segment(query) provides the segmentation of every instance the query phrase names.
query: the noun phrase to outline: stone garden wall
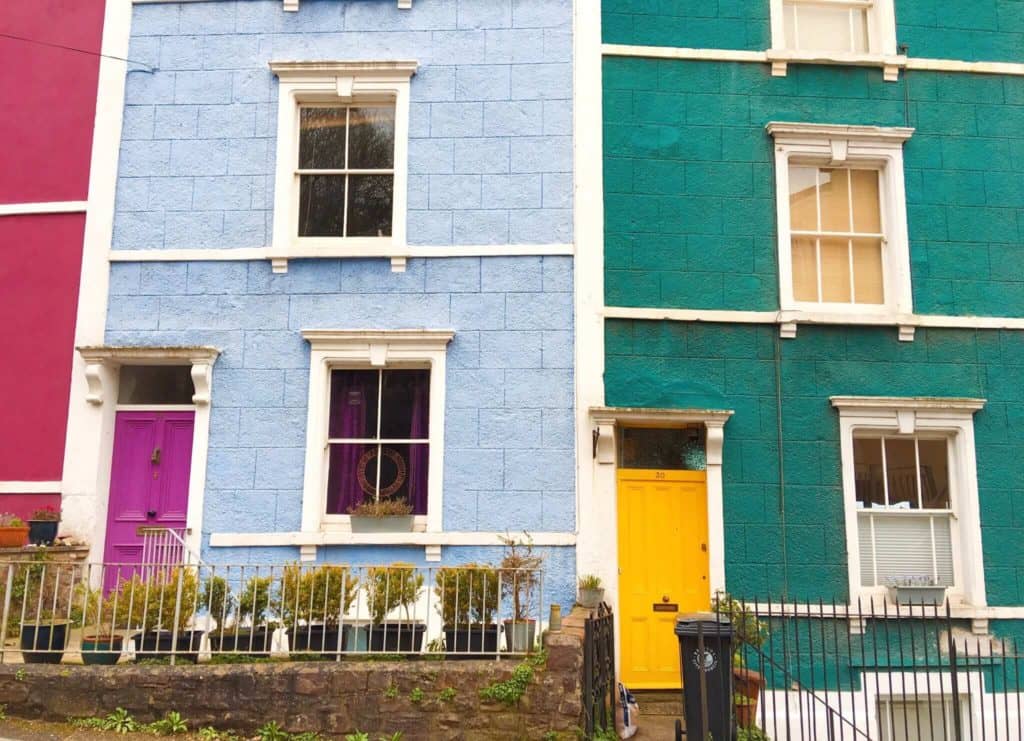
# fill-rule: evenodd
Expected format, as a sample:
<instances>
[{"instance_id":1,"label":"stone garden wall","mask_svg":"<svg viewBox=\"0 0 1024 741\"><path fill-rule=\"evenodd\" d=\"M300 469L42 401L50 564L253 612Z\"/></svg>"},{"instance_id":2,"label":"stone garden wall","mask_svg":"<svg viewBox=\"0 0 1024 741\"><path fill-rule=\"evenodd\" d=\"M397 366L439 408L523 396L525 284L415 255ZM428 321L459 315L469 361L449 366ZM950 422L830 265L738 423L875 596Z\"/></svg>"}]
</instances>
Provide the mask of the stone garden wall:
<instances>
[{"instance_id":1,"label":"stone garden wall","mask_svg":"<svg viewBox=\"0 0 1024 741\"><path fill-rule=\"evenodd\" d=\"M582 652L578 636L554 633L547 638L548 661L538 670L519 702L509 705L479 697L481 688L510 679L519 661L415 661L381 662L359 661L166 666L117 665L113 667L9 664L0 666L0 700L12 716L62 721L70 717L103 716L122 706L139 721L150 722L175 709L187 720L191 731L207 725L250 733L271 720L292 733L311 731L336 738L357 729L375 735L403 731L403 741L458 739L491 740L540 739L553 730L562 739L574 738L581 716L580 691Z\"/></svg>"}]
</instances>

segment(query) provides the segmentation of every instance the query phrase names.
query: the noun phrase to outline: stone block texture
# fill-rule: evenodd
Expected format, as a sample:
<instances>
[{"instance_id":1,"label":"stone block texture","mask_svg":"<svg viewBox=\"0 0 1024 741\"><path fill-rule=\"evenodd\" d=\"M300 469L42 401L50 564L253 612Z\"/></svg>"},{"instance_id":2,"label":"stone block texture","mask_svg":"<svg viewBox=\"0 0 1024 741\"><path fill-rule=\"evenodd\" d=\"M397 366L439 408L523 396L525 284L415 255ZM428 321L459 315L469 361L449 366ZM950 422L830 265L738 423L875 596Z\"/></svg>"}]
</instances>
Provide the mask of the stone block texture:
<instances>
[{"instance_id":1,"label":"stone block texture","mask_svg":"<svg viewBox=\"0 0 1024 741\"><path fill-rule=\"evenodd\" d=\"M609 405L626 406L730 409L736 411L726 426L723 469L727 588L731 593L764 597L785 594L796 600L847 599L848 585L838 415L828 401L832 395L981 397L988 401L974 416L985 581L989 605L1020 605L1024 599L1024 573L1018 555L1024 542L1024 465L1018 452L1024 441L1024 340L1020 332L989 330L919 329L914 343L898 342L894 328L817 327L801 326L796 339L778 341L776 326L609 321L606 326L606 398ZM781 424L784 480L780 474L779 424Z\"/></svg>"},{"instance_id":2,"label":"stone block texture","mask_svg":"<svg viewBox=\"0 0 1024 741\"><path fill-rule=\"evenodd\" d=\"M916 131L903 148L914 309L921 314L1024 316L1024 176L1024 78L913 71L895 83L883 81L880 69L791 65L787 77L771 77L768 65L642 59L606 58L604 62L605 212L605 286L608 305L747 310L778 309L776 201L773 144L764 127L770 120L913 127Z\"/></svg>"},{"instance_id":3,"label":"stone block texture","mask_svg":"<svg viewBox=\"0 0 1024 741\"><path fill-rule=\"evenodd\" d=\"M267 65L270 60L417 60L421 66L411 82L408 208L408 240L413 244L571 243L572 99L570 0L431 0L400 11L393 0L303 0L298 13L284 12L280 0L220 0L200 3L134 5L134 9L113 247L123 249L263 247L271 241L277 121L277 81Z\"/></svg>"},{"instance_id":4,"label":"stone block texture","mask_svg":"<svg viewBox=\"0 0 1024 741\"><path fill-rule=\"evenodd\" d=\"M704 2L681 0L605 0L602 4L602 29L605 43L764 51L771 47L769 0L723 0ZM1024 62L1024 9L1018 0L979 0L954 6L931 0L894 0L898 43L907 45L911 56L972 61Z\"/></svg>"}]
</instances>

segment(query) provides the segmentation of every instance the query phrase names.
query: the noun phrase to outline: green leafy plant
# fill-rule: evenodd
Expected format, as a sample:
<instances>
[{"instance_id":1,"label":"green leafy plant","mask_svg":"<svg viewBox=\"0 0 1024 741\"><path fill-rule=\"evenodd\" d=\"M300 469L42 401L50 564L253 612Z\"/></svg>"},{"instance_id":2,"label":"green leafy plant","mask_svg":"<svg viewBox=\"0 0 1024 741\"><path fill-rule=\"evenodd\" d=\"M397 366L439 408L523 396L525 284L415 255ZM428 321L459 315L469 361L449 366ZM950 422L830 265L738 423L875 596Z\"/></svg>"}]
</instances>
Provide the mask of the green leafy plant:
<instances>
[{"instance_id":1,"label":"green leafy plant","mask_svg":"<svg viewBox=\"0 0 1024 741\"><path fill-rule=\"evenodd\" d=\"M317 732L303 732L291 735L291 741L321 741L322 737Z\"/></svg>"},{"instance_id":2,"label":"green leafy plant","mask_svg":"<svg viewBox=\"0 0 1024 741\"><path fill-rule=\"evenodd\" d=\"M370 741L369 734L361 732L357 730L354 733L348 734L344 737L344 741Z\"/></svg>"},{"instance_id":3,"label":"green leafy plant","mask_svg":"<svg viewBox=\"0 0 1024 741\"><path fill-rule=\"evenodd\" d=\"M385 689L384 694L385 698L390 699L396 699L399 693L397 686L393 684L389 684L389 686Z\"/></svg>"},{"instance_id":4,"label":"green leafy plant","mask_svg":"<svg viewBox=\"0 0 1024 741\"><path fill-rule=\"evenodd\" d=\"M470 623L491 624L498 607L500 596L498 571L490 566L468 563L461 567L445 567L437 570L434 591L438 599L438 609L445 627L465 626Z\"/></svg>"},{"instance_id":5,"label":"green leafy plant","mask_svg":"<svg viewBox=\"0 0 1024 741\"><path fill-rule=\"evenodd\" d=\"M238 601L238 612L242 620L249 619L254 626L261 625L265 622L271 599L272 580L270 576L263 577L255 576L248 579Z\"/></svg>"},{"instance_id":6,"label":"green leafy plant","mask_svg":"<svg viewBox=\"0 0 1024 741\"><path fill-rule=\"evenodd\" d=\"M618 733L616 732L614 728L597 728L591 737L592 741L618 741L619 737Z\"/></svg>"},{"instance_id":7,"label":"green leafy plant","mask_svg":"<svg viewBox=\"0 0 1024 741\"><path fill-rule=\"evenodd\" d=\"M7 704L0 704L0 721L3 721L7 719L7 712L6 714Z\"/></svg>"},{"instance_id":8,"label":"green leafy plant","mask_svg":"<svg viewBox=\"0 0 1024 741\"><path fill-rule=\"evenodd\" d=\"M720 592L715 595L714 610L721 616L729 618L733 628L733 665L741 668L744 664L743 656L745 647L760 648L768 640L768 628L766 623L758 619L756 614L753 610L724 592Z\"/></svg>"},{"instance_id":9,"label":"green leafy plant","mask_svg":"<svg viewBox=\"0 0 1024 741\"><path fill-rule=\"evenodd\" d=\"M363 581L367 595L367 605L374 624L381 624L391 610L402 608L407 620L409 616L409 606L418 600L423 589L424 577L413 565L405 563L395 563L388 567L368 568Z\"/></svg>"},{"instance_id":10,"label":"green leafy plant","mask_svg":"<svg viewBox=\"0 0 1024 741\"><path fill-rule=\"evenodd\" d=\"M0 527L13 528L18 528L25 527L25 522L20 518L12 513L0 513Z\"/></svg>"},{"instance_id":11,"label":"green leafy plant","mask_svg":"<svg viewBox=\"0 0 1024 741\"><path fill-rule=\"evenodd\" d=\"M737 730L736 741L771 741L766 732L756 726L753 725L747 728L739 727Z\"/></svg>"},{"instance_id":12,"label":"green leafy plant","mask_svg":"<svg viewBox=\"0 0 1024 741\"><path fill-rule=\"evenodd\" d=\"M516 705L525 693L534 677L534 668L529 662L523 662L515 667L512 676L507 680L496 682L480 690L481 699L499 702L508 706Z\"/></svg>"},{"instance_id":13,"label":"green leafy plant","mask_svg":"<svg viewBox=\"0 0 1024 741\"><path fill-rule=\"evenodd\" d=\"M543 556L534 554L532 538L524 531L522 540L507 535L499 539L507 550L500 564L501 585L504 597L512 599L513 619L518 622L528 620L534 603L534 595L539 587L540 577L539 570L543 562Z\"/></svg>"},{"instance_id":14,"label":"green leafy plant","mask_svg":"<svg viewBox=\"0 0 1024 741\"><path fill-rule=\"evenodd\" d=\"M211 726L200 728L197 734L202 741L237 741L237 737L234 733L219 730Z\"/></svg>"},{"instance_id":15,"label":"green leafy plant","mask_svg":"<svg viewBox=\"0 0 1024 741\"><path fill-rule=\"evenodd\" d=\"M257 729L257 738L261 741L290 741L290 734L284 730L274 721L270 721Z\"/></svg>"},{"instance_id":16,"label":"green leafy plant","mask_svg":"<svg viewBox=\"0 0 1024 741\"><path fill-rule=\"evenodd\" d=\"M198 579L194 568L180 567L166 572L160 568L152 571L148 579L139 574L133 574L129 579L122 578L107 599L118 625L127 628L140 628L145 630L172 629L184 630L196 607L198 592ZM175 627L175 607L180 593L181 600Z\"/></svg>"},{"instance_id":17,"label":"green leafy plant","mask_svg":"<svg viewBox=\"0 0 1024 741\"><path fill-rule=\"evenodd\" d=\"M119 707L106 716L102 721L102 730L123 734L133 732L139 729L139 725L126 709Z\"/></svg>"},{"instance_id":18,"label":"green leafy plant","mask_svg":"<svg viewBox=\"0 0 1024 741\"><path fill-rule=\"evenodd\" d=\"M388 735L382 735L379 737L379 741L401 741L404 737L403 732L399 731Z\"/></svg>"},{"instance_id":19,"label":"green leafy plant","mask_svg":"<svg viewBox=\"0 0 1024 741\"><path fill-rule=\"evenodd\" d=\"M168 711L163 719L154 722L149 726L154 732L160 735L174 735L188 733L188 728L187 723L177 711Z\"/></svg>"},{"instance_id":20,"label":"green leafy plant","mask_svg":"<svg viewBox=\"0 0 1024 741\"><path fill-rule=\"evenodd\" d=\"M303 569L300 564L294 563L285 567L281 579L281 596L282 614L287 625L293 625L300 620L309 623L337 624L342 614L350 609L357 593L358 581L345 566L325 565L312 569ZM241 600L245 608L245 594Z\"/></svg>"},{"instance_id":21,"label":"green leafy plant","mask_svg":"<svg viewBox=\"0 0 1024 741\"><path fill-rule=\"evenodd\" d=\"M25 681L27 674L23 668L19 668L15 673L15 680L19 682Z\"/></svg>"},{"instance_id":22,"label":"green leafy plant","mask_svg":"<svg viewBox=\"0 0 1024 741\"><path fill-rule=\"evenodd\" d=\"M421 703L424 698L424 693L422 689L416 686L410 693L410 701L415 704Z\"/></svg>"},{"instance_id":23,"label":"green leafy plant","mask_svg":"<svg viewBox=\"0 0 1024 741\"><path fill-rule=\"evenodd\" d=\"M454 688L450 687L445 687L439 694L439 700L444 703L448 703L452 702L456 698L457 692Z\"/></svg>"},{"instance_id":24,"label":"green leafy plant","mask_svg":"<svg viewBox=\"0 0 1024 741\"><path fill-rule=\"evenodd\" d=\"M600 577L591 574L581 575L578 581L578 588L581 590L596 590L602 588L602 583Z\"/></svg>"},{"instance_id":25,"label":"green leafy plant","mask_svg":"<svg viewBox=\"0 0 1024 741\"><path fill-rule=\"evenodd\" d=\"M235 599L230 590L226 578L219 576L210 576L205 582L200 603L200 607L206 608L211 616L218 622L218 627L223 629L228 621L233 616Z\"/></svg>"}]
</instances>

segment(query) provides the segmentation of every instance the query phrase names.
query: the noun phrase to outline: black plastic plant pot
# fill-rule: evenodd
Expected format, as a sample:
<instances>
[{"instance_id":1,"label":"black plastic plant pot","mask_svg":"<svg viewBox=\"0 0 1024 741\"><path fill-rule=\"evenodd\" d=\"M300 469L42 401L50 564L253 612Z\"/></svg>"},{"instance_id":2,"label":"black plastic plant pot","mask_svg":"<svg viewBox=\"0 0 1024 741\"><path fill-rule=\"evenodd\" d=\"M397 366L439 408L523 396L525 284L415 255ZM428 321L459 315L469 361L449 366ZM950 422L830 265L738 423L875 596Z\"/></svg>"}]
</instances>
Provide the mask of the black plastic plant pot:
<instances>
[{"instance_id":1,"label":"black plastic plant pot","mask_svg":"<svg viewBox=\"0 0 1024 741\"><path fill-rule=\"evenodd\" d=\"M469 659L492 658L496 656L498 652L499 626L495 624L483 625L479 623L458 628L445 628L444 632L447 659Z\"/></svg>"},{"instance_id":2,"label":"black plastic plant pot","mask_svg":"<svg viewBox=\"0 0 1024 741\"><path fill-rule=\"evenodd\" d=\"M345 652L351 644L352 625L339 626L335 625L328 626L313 624L315 625L295 626L291 638L291 651L298 653L315 653L319 652L322 657L333 657L340 651Z\"/></svg>"},{"instance_id":3,"label":"black plastic plant pot","mask_svg":"<svg viewBox=\"0 0 1024 741\"><path fill-rule=\"evenodd\" d=\"M57 536L58 531L59 521L53 520L30 520L28 524L29 526L29 542L34 545L47 546L52 545Z\"/></svg>"},{"instance_id":4,"label":"black plastic plant pot","mask_svg":"<svg viewBox=\"0 0 1024 741\"><path fill-rule=\"evenodd\" d=\"M170 658L174 637L172 631L166 630L158 630L135 634L134 638L136 642L136 662L147 660ZM197 663L201 643L202 631L183 630L178 633L175 655L176 659L193 663Z\"/></svg>"},{"instance_id":5,"label":"black plastic plant pot","mask_svg":"<svg viewBox=\"0 0 1024 741\"><path fill-rule=\"evenodd\" d=\"M68 625L65 621L56 623L23 624L21 628L20 645L25 663L57 664L61 662L67 644L68 632Z\"/></svg>"},{"instance_id":6,"label":"black plastic plant pot","mask_svg":"<svg viewBox=\"0 0 1024 741\"><path fill-rule=\"evenodd\" d=\"M122 637L118 635L113 636L107 635L83 635L81 642L81 655L84 665L113 665L117 663L120 657L123 641Z\"/></svg>"},{"instance_id":7,"label":"black plastic plant pot","mask_svg":"<svg viewBox=\"0 0 1024 741\"><path fill-rule=\"evenodd\" d=\"M254 630L246 629L240 629L236 632L230 628L223 633L210 633L210 639L211 650L214 654L223 653L245 654L253 656L268 656L270 652L272 636L272 631L263 626Z\"/></svg>"},{"instance_id":8,"label":"black plastic plant pot","mask_svg":"<svg viewBox=\"0 0 1024 741\"><path fill-rule=\"evenodd\" d=\"M417 654L421 651L426 628L425 624L416 622L390 621L379 624L375 624L368 627L368 645L370 652L385 653L398 653Z\"/></svg>"}]
</instances>

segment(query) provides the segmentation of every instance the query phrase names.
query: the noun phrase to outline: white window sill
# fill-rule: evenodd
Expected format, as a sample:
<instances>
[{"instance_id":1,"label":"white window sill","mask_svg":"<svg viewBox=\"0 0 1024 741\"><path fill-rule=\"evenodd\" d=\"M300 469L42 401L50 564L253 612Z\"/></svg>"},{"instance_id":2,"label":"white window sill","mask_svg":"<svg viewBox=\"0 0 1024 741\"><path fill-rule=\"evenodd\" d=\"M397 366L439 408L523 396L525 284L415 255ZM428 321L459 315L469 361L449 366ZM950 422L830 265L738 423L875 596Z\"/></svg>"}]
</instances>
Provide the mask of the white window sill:
<instances>
[{"instance_id":1,"label":"white window sill","mask_svg":"<svg viewBox=\"0 0 1024 741\"><path fill-rule=\"evenodd\" d=\"M788 64L824 64L844 66L862 66L883 68L884 80L894 82L898 80L899 70L907 66L907 57L903 55L891 55L887 54L777 49L770 49L765 52L767 60L772 66L772 76L786 76Z\"/></svg>"},{"instance_id":2,"label":"white window sill","mask_svg":"<svg viewBox=\"0 0 1024 741\"><path fill-rule=\"evenodd\" d=\"M274 273L286 273L289 259L330 258L390 258L393 272L404 272L409 254L408 245L398 245L392 237L344 237L338 238L309 237L296 239L282 246L276 245L271 249L269 255Z\"/></svg>"},{"instance_id":3,"label":"white window sill","mask_svg":"<svg viewBox=\"0 0 1024 741\"><path fill-rule=\"evenodd\" d=\"M322 530L314 532L299 531L258 533L211 533L210 547L300 547L302 560L315 560L317 547L353 545L420 546L426 547L426 561L439 561L441 546L499 546L506 533L485 531L434 532L355 533L339 530ZM530 534L534 546L572 546L576 544L576 534L572 532L539 532Z\"/></svg>"}]
</instances>

